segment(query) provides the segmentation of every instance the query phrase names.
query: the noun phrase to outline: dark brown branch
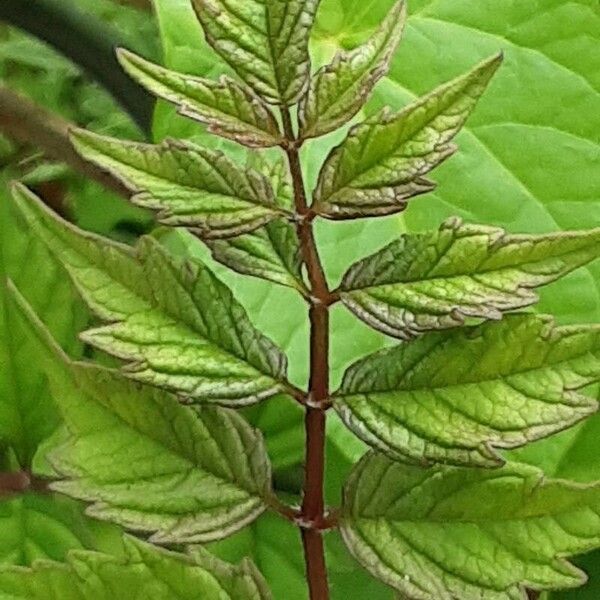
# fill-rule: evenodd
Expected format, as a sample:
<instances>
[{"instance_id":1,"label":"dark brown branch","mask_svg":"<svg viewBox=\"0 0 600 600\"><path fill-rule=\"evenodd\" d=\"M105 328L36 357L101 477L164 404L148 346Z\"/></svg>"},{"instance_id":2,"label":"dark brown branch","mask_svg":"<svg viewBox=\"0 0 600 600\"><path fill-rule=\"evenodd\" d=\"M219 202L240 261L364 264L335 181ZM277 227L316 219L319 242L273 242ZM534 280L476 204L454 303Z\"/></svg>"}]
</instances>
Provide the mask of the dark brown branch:
<instances>
[{"instance_id":1,"label":"dark brown branch","mask_svg":"<svg viewBox=\"0 0 600 600\"><path fill-rule=\"evenodd\" d=\"M116 0L119 4L131 6L135 8L148 11L152 10L151 0Z\"/></svg>"},{"instance_id":2,"label":"dark brown branch","mask_svg":"<svg viewBox=\"0 0 600 600\"><path fill-rule=\"evenodd\" d=\"M49 493L49 481L41 479L26 471L18 471L16 472L0 472L0 499L11 497L27 492Z\"/></svg>"},{"instance_id":3,"label":"dark brown branch","mask_svg":"<svg viewBox=\"0 0 600 600\"><path fill-rule=\"evenodd\" d=\"M8 136L21 143L28 144L38 147L50 158L66 163L74 169L120 195L127 198L129 194L124 186L114 177L82 159L74 149L69 140L68 131L75 126L42 107L37 105L27 98L4 86L0 86L0 130Z\"/></svg>"},{"instance_id":4,"label":"dark brown branch","mask_svg":"<svg viewBox=\"0 0 600 600\"><path fill-rule=\"evenodd\" d=\"M289 110L281 109L286 141L285 150L287 155L294 188L295 206L298 219L297 232L311 288L310 311L310 379L305 420L306 442L306 458L303 503L297 522L301 528L309 590L311 600L328 600L329 594L323 538L319 525L326 521L324 498L324 483L326 428L326 411L329 406L329 309L332 299L314 237L311 212L308 206L299 156L299 147L293 129Z\"/></svg>"}]
</instances>

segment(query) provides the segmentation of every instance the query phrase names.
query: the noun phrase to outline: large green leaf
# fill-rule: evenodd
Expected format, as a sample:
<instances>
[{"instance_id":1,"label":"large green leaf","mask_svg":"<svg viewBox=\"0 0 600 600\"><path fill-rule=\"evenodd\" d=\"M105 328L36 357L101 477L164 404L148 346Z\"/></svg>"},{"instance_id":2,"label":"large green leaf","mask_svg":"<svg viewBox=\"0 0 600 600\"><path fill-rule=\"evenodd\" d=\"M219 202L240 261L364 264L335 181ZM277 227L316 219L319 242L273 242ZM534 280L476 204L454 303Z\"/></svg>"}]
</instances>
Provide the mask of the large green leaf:
<instances>
[{"instance_id":1,"label":"large green leaf","mask_svg":"<svg viewBox=\"0 0 600 600\"><path fill-rule=\"evenodd\" d=\"M13 291L23 318L28 319L29 335L45 344L37 356L46 369L52 390L70 435L50 456L51 464L63 479L51 484L52 489L89 503L87 514L137 531L151 533L151 541L158 543L206 542L226 537L251 522L264 511L271 500L270 466L261 434L255 430L235 411L218 407L203 407L195 410L180 404L175 397L162 390L132 382L116 372L93 365L73 362L60 350L20 295Z\"/></svg>"},{"instance_id":2,"label":"large green leaf","mask_svg":"<svg viewBox=\"0 0 600 600\"><path fill-rule=\"evenodd\" d=\"M259 573L249 561L244 561L238 567L222 562L203 551L190 549L187 554L169 552L128 537L125 541L126 555L122 558L92 552L72 551L66 564L40 561L30 569L0 568L0 600L128 600L142 597L148 600L177 600L201 598L205 600L271 600L271 595Z\"/></svg>"},{"instance_id":3,"label":"large green leaf","mask_svg":"<svg viewBox=\"0 0 600 600\"><path fill-rule=\"evenodd\" d=\"M496 470L472 470L461 468L449 468L425 470L394 463L382 455L369 454L355 469L346 487L342 532L349 549L371 573L414 600L522 600L526 598L524 585L537 590L577 587L585 582L584 574L562 558L600 546L600 487L596 485L585 486L558 480L545 479L541 471L532 467L515 464Z\"/></svg>"},{"instance_id":4,"label":"large green leaf","mask_svg":"<svg viewBox=\"0 0 600 600\"><path fill-rule=\"evenodd\" d=\"M241 77L270 103L287 105L294 104L305 90L310 72L310 62L308 47L310 33L319 0L288 0L284 2L277 0L191 0L205 32L207 41Z\"/></svg>"},{"instance_id":5,"label":"large green leaf","mask_svg":"<svg viewBox=\"0 0 600 600\"><path fill-rule=\"evenodd\" d=\"M328 218L339 219L392 214L405 209L409 198L432 190L435 186L423 177L457 151L452 140L461 129L501 62L501 56L495 56L479 64L469 72L449 82L397 113L385 109L352 129L344 142L331 152L322 169L314 196L314 207L318 213Z\"/></svg>"},{"instance_id":6,"label":"large green leaf","mask_svg":"<svg viewBox=\"0 0 600 600\"><path fill-rule=\"evenodd\" d=\"M345 275L340 288L342 301L353 312L372 326L391 336L408 339L424 331L448 328L464 324L465 318L498 319L504 312L528 306L539 300L533 289L550 283L600 256L600 229L547 235L509 235L501 229L481 226L465 225L458 219L450 219L439 230L420 234L406 234L377 253L355 264Z\"/></svg>"},{"instance_id":7,"label":"large green leaf","mask_svg":"<svg viewBox=\"0 0 600 600\"><path fill-rule=\"evenodd\" d=\"M135 250L100 237L77 230L52 213L33 195L20 188L15 191L15 201L32 228L64 265L93 311L111 324L85 332L85 340L97 347L128 361L125 371L131 378L171 389L192 401L239 405L253 403L284 390L286 357L252 326L244 310L235 300L228 289L201 262L181 262L173 258L152 238L143 238Z\"/></svg>"},{"instance_id":8,"label":"large green leaf","mask_svg":"<svg viewBox=\"0 0 600 600\"><path fill-rule=\"evenodd\" d=\"M142 207L158 211L158 220L167 226L185 226L201 237L210 239L233 236L251 231L287 212L274 202L273 191L266 178L253 170L244 170L222 153L184 142L166 141L159 146L124 141L79 130L72 134L73 145L84 158L111 172L132 191L132 202Z\"/></svg>"},{"instance_id":9,"label":"large green leaf","mask_svg":"<svg viewBox=\"0 0 600 600\"><path fill-rule=\"evenodd\" d=\"M576 423L597 410L597 401L576 391L600 379L600 326L556 327L551 319L532 315L511 315L500 321L450 332L428 334L416 340L365 358L348 370L339 391L334 394L334 406L346 424L366 442L396 459L416 463L440 462L449 464L491 466L503 462L492 448L512 448L554 433Z\"/></svg>"},{"instance_id":10,"label":"large green leaf","mask_svg":"<svg viewBox=\"0 0 600 600\"><path fill-rule=\"evenodd\" d=\"M175 104L182 115L196 120L208 126L208 132L226 137L252 147L266 147L278 145L282 140L278 124L273 114L251 90L242 86L228 76L222 76L218 82L203 78L194 77L166 69L125 50L120 50L118 54L120 63L129 75L154 94Z\"/></svg>"},{"instance_id":11,"label":"large green leaf","mask_svg":"<svg viewBox=\"0 0 600 600\"><path fill-rule=\"evenodd\" d=\"M302 99L299 106L300 136L304 138L316 137L334 131L348 122L361 110L379 80L386 75L400 39L406 20L406 0L398 0L376 33L363 45L352 50L337 53L332 63L321 68L313 78L306 94Z\"/></svg>"}]
</instances>

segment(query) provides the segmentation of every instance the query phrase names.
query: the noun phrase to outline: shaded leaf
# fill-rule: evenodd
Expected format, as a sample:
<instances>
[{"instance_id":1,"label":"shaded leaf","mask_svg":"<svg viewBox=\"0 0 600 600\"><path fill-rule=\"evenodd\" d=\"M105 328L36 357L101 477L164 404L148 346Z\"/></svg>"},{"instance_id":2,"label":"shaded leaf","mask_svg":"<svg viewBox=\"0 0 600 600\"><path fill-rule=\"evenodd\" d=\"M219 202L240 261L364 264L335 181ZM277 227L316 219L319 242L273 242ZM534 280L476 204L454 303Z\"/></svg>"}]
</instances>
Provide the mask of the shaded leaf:
<instances>
[{"instance_id":1,"label":"shaded leaf","mask_svg":"<svg viewBox=\"0 0 600 600\"><path fill-rule=\"evenodd\" d=\"M286 368L286 356L252 326L242 306L236 302L228 289L199 261L183 261L173 258L153 238L143 237L135 249L78 230L52 213L34 196L21 188L16 188L14 197L20 210L36 233L63 264L93 311L110 324L86 332L83 336L87 342L129 362L124 370L128 377L175 391L186 400L237 406L253 403L282 391Z\"/></svg>"},{"instance_id":2,"label":"shaded leaf","mask_svg":"<svg viewBox=\"0 0 600 600\"><path fill-rule=\"evenodd\" d=\"M464 324L466 318L499 319L504 312L528 306L539 300L533 288L547 284L600 256L600 229L539 235L510 235L501 229L483 226L465 225L458 219L450 219L437 231L415 234L406 234L377 253L355 264L345 275L340 288L342 301L356 315L372 326L389 335L406 339L428 330L443 329Z\"/></svg>"},{"instance_id":3,"label":"shaded leaf","mask_svg":"<svg viewBox=\"0 0 600 600\"><path fill-rule=\"evenodd\" d=\"M372 574L414 600L526 600L525 585L538 590L576 587L585 583L585 575L562 557L587 551L600 545L600 485L585 486L560 480L546 480L540 470L515 463L499 470L472 470L461 468L422 469L394 463L384 456L370 453L357 465L346 486L342 533L351 552Z\"/></svg>"},{"instance_id":4,"label":"shaded leaf","mask_svg":"<svg viewBox=\"0 0 600 600\"><path fill-rule=\"evenodd\" d=\"M39 357L47 371L53 393L70 435L50 456L51 465L64 480L53 483L52 489L91 504L87 511L90 516L116 523L136 531L152 533L151 541L155 543L201 543L225 537L244 527L264 511L270 498L270 466L261 434L255 430L235 411L216 407L191 408L181 405L175 397L164 391L132 382L116 372L90 364L72 362L61 352L27 304L15 291L21 313L29 322L29 335L39 338L46 346Z\"/></svg>"},{"instance_id":5,"label":"shaded leaf","mask_svg":"<svg viewBox=\"0 0 600 600\"><path fill-rule=\"evenodd\" d=\"M433 190L434 185L423 177L457 150L451 141L462 127L499 66L502 58L500 54L479 64L471 71L442 86L396 114L386 109L351 129L345 141L332 151L321 171L315 192L314 209L326 218L341 219L391 214L405 210L408 198Z\"/></svg>"},{"instance_id":6,"label":"shaded leaf","mask_svg":"<svg viewBox=\"0 0 600 600\"><path fill-rule=\"evenodd\" d=\"M341 127L353 118L365 104L378 81L387 74L406 22L406 0L399 0L392 8L376 33L363 45L349 51L341 51L335 57L332 63L320 69L313 78L306 95L302 99L299 106L300 134L303 139L324 135Z\"/></svg>"},{"instance_id":7,"label":"shaded leaf","mask_svg":"<svg viewBox=\"0 0 600 600\"><path fill-rule=\"evenodd\" d=\"M15 454L19 465L23 469L30 468L39 444L51 435L58 425L60 418L46 386L43 373L30 359L33 349L30 341L24 338L22 327L15 316L11 300L7 295L5 281L8 276L14 278L61 345L72 354L80 354L81 346L76 339L76 332L85 325L87 317L83 303L78 299L71 285L62 276L61 270L42 243L36 240L15 211L3 186L0 190L0 448L10 447Z\"/></svg>"},{"instance_id":8,"label":"shaded leaf","mask_svg":"<svg viewBox=\"0 0 600 600\"><path fill-rule=\"evenodd\" d=\"M202 238L230 237L253 230L272 220L284 212L274 202L272 189L265 177L251 170L243 170L222 153L188 143L168 140L159 145L151 145L125 141L102 136L78 129L72 136L73 145L84 158L109 171L121 180L133 193L132 202L139 206L158 211L158 220L167 226L185 226Z\"/></svg>"},{"instance_id":9,"label":"shaded leaf","mask_svg":"<svg viewBox=\"0 0 600 600\"><path fill-rule=\"evenodd\" d=\"M265 227L244 235L229 239L209 241L207 243L215 260L240 273L261 278L299 290L303 294L307 293L302 276L302 259L296 229L289 220L278 219L268 223ZM269 178L273 186L277 203L284 209L290 209L293 205L293 193L286 166L282 160L272 163L268 163L259 157L255 168Z\"/></svg>"},{"instance_id":10,"label":"shaded leaf","mask_svg":"<svg viewBox=\"0 0 600 600\"><path fill-rule=\"evenodd\" d=\"M4 568L0 570L0 600L126 600L141 597L151 600L176 600L201 598L205 600L271 600L271 595L262 578L250 561L244 561L237 567L223 562L200 550L189 550L187 554L176 553L157 548L129 536L125 540L126 554L122 559L94 552L72 551L66 564L40 561L30 569Z\"/></svg>"},{"instance_id":11,"label":"shaded leaf","mask_svg":"<svg viewBox=\"0 0 600 600\"><path fill-rule=\"evenodd\" d=\"M310 73L310 59L308 51L309 37L319 0L232 0L191 0L210 45L245 81L270 103L288 105L294 104L305 90Z\"/></svg>"},{"instance_id":12,"label":"shaded leaf","mask_svg":"<svg viewBox=\"0 0 600 600\"><path fill-rule=\"evenodd\" d=\"M93 520L85 516L81 505L73 500L54 494L27 493L0 502L0 565L16 565L27 566L40 559L63 561L70 550L77 549L85 549L100 550L118 554L119 549L117 528Z\"/></svg>"},{"instance_id":13,"label":"shaded leaf","mask_svg":"<svg viewBox=\"0 0 600 600\"><path fill-rule=\"evenodd\" d=\"M233 140L251 147L268 147L278 145L282 140L277 121L270 110L252 91L226 76L222 76L218 82L172 71L150 62L128 51L121 49L118 53L119 61L129 75L154 94L178 106L179 113L207 125L210 132Z\"/></svg>"},{"instance_id":14,"label":"shaded leaf","mask_svg":"<svg viewBox=\"0 0 600 600\"><path fill-rule=\"evenodd\" d=\"M597 411L597 401L576 391L600 379L600 326L556 327L551 319L533 315L511 315L500 321L446 333L428 334L412 342L370 356L350 367L334 400L336 409L347 425L367 443L399 460L415 463L439 462L458 465L494 466L503 462L493 449L516 447L566 428Z\"/></svg>"}]
</instances>

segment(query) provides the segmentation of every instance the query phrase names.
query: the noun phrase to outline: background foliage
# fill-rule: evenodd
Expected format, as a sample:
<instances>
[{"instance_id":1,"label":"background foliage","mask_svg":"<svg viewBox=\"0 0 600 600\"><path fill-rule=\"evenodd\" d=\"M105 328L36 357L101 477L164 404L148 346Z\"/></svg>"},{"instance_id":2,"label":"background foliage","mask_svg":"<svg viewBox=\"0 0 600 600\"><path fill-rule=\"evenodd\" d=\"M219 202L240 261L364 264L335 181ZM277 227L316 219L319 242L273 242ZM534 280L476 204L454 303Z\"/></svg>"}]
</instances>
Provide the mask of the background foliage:
<instances>
[{"instance_id":1,"label":"background foliage","mask_svg":"<svg viewBox=\"0 0 600 600\"><path fill-rule=\"evenodd\" d=\"M507 0L412 0L407 29L391 70L365 111L370 113L387 104L396 109L502 48L505 63L459 140L460 153L436 172L438 190L413 204L405 216L365 222L320 225L318 235L330 276L337 282L352 262L374 251L403 231L434 229L448 216L460 215L468 221L504 227L511 232L540 232L600 225L600 52L600 6L596 0L539 0L518 3ZM23 148L4 138L0 140L2 168L0 274L10 274L71 356L87 351L74 342L74 332L79 330L87 315L47 255L7 209L5 184L17 176L58 200L80 226L128 240L149 226L149 218L66 168L46 161L37 149ZM100 133L130 138L142 136L107 94L61 56L14 29L0 30L0 70L3 82L67 118ZM27 360L28 348L10 346L23 338L7 297L0 290L0 440L3 462L45 472L44 453L61 431L44 381ZM26 565L40 555L62 560L67 548L109 548L120 553L113 528L101 526L82 515L77 503L58 498L30 494L0 503L0 560ZM105 0L86 0L84 8L119 29L126 46L171 68L192 74L216 76L229 70L208 51L188 0L154 0L155 15ZM247 308L255 325L288 351L291 380L299 384L307 375L307 332L301 302L291 290L273 292L270 283L241 277L210 263ZM276 598L304 599L303 569L297 532L267 515L250 528L213 548L228 561L251 555L268 580ZM583 481L600 480L600 419L595 417L573 430L514 452L519 458L541 468L549 475ZM329 60L337 48L351 48L365 40L391 7L391 0L322 0L311 50L318 65ZM298 491L303 448L302 414L274 402L247 410L253 421L265 432L278 486L294 496ZM556 314L560 323L600 321L600 265L583 269L544 290L538 311ZM337 306L332 315L334 387L348 364L390 342ZM365 597L390 599L388 589L363 575L342 548L337 532L328 536L333 598L351 597L355 589L365 590ZM333 417L330 422L327 487L330 502L335 503L345 474L365 449ZM180 117L166 104L158 103L153 128L155 142L170 136L222 145L239 155L239 147L206 135L202 127ZM339 139L339 134L307 143L303 155L312 188L324 156ZM552 598L596 598L600 589L600 554L581 558L580 563L593 577L587 588ZM157 230L158 240L181 255L207 254L190 236Z\"/></svg>"}]
</instances>

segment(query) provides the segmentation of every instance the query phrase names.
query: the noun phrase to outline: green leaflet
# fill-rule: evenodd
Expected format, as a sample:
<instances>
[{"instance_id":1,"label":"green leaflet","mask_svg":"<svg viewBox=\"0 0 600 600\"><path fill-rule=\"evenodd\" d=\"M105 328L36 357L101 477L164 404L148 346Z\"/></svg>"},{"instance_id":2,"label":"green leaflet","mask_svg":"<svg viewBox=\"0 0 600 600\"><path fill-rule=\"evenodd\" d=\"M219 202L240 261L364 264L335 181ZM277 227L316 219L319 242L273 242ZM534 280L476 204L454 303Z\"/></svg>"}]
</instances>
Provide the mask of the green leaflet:
<instances>
[{"instance_id":1,"label":"green leaflet","mask_svg":"<svg viewBox=\"0 0 600 600\"><path fill-rule=\"evenodd\" d=\"M269 103L287 105L295 104L306 88L310 73L310 59L308 51L309 37L319 0L229 0L191 0L204 30L208 42L221 57L252 87Z\"/></svg>"},{"instance_id":2,"label":"green leaflet","mask_svg":"<svg viewBox=\"0 0 600 600\"><path fill-rule=\"evenodd\" d=\"M295 227L287 220L279 219L268 223L265 227L232 239L207 241L213 257L217 261L240 273L258 277L296 289L305 295L307 294L302 275L302 258ZM285 209L291 209L293 202L293 194L286 165L282 160L270 164L261 157L257 157L255 166L256 170L269 178L273 187L277 204Z\"/></svg>"},{"instance_id":3,"label":"green leaflet","mask_svg":"<svg viewBox=\"0 0 600 600\"><path fill-rule=\"evenodd\" d=\"M302 98L299 107L300 134L302 138L318 137L336 130L352 119L364 105L378 81L387 74L406 22L406 0L399 0L392 8L378 30L368 42L350 51L342 51L337 54L332 63L320 69L313 78L306 95Z\"/></svg>"},{"instance_id":4,"label":"green leaflet","mask_svg":"<svg viewBox=\"0 0 600 600\"><path fill-rule=\"evenodd\" d=\"M122 558L92 552L72 551L66 564L40 561L30 569L0 568L0 600L130 600L135 597L148 600L253 600L271 600L271 595L262 578L250 561L244 561L238 566L229 565L211 556L204 551L191 549L185 554L170 552L152 546L134 538L125 537L126 555Z\"/></svg>"},{"instance_id":5,"label":"green leaflet","mask_svg":"<svg viewBox=\"0 0 600 600\"><path fill-rule=\"evenodd\" d=\"M128 362L125 371L128 377L157 386L171 389L187 400L237 406L253 403L282 391L287 365L285 355L252 326L242 306L236 302L228 289L200 262L182 261L172 257L151 238L142 238L135 250L100 237L77 230L46 209L41 202L23 188L17 188L14 197L19 208L33 229L63 264L93 311L109 325L90 330L83 335L87 342Z\"/></svg>"},{"instance_id":6,"label":"green leaflet","mask_svg":"<svg viewBox=\"0 0 600 600\"><path fill-rule=\"evenodd\" d=\"M121 49L118 53L119 61L129 75L154 94L177 105L181 115L194 119L208 126L208 131L252 147L268 147L278 145L282 140L277 121L271 111L252 91L226 76L222 76L218 82L172 71L150 62L130 52Z\"/></svg>"},{"instance_id":7,"label":"green leaflet","mask_svg":"<svg viewBox=\"0 0 600 600\"><path fill-rule=\"evenodd\" d=\"M235 411L218 407L202 407L195 409L181 405L174 396L162 390L132 382L117 372L89 364L71 362L57 346L29 307L15 289L14 294L23 317L28 320L29 334L45 344L39 356L47 372L54 397L61 411L69 436L49 457L53 467L63 479L52 484L52 489L91 504L86 511L90 516L116 523L133 530L152 534L151 541L158 544L206 542L226 537L250 523L264 511L271 497L271 470L261 434L253 428Z\"/></svg>"},{"instance_id":8,"label":"green leaflet","mask_svg":"<svg viewBox=\"0 0 600 600\"><path fill-rule=\"evenodd\" d=\"M19 283L28 299L35 307L60 344L73 355L81 352L81 346L76 340L76 333L86 322L86 311L70 285L62 276L60 268L52 258L43 244L34 239L14 210L4 187L4 182L0 180L0 448L7 446L15 453L17 461L22 469L30 468L39 444L52 434L59 422L59 415L45 385L43 373L29 360L33 349L29 341L24 338L22 327L15 317L12 303L6 292L5 279L10 276Z\"/></svg>"},{"instance_id":9,"label":"green leaflet","mask_svg":"<svg viewBox=\"0 0 600 600\"><path fill-rule=\"evenodd\" d=\"M538 297L531 289L550 283L600 256L600 229L578 232L567 232L542 235L510 235L501 229L483 226L465 225L458 219L449 219L436 231L418 234L406 234L377 253L355 264L345 275L340 288L342 301L354 313L370 325L391 336L408 339L428 330L443 329L463 325L466 318L499 319L504 312L528 306L536 302Z\"/></svg>"},{"instance_id":10,"label":"green leaflet","mask_svg":"<svg viewBox=\"0 0 600 600\"><path fill-rule=\"evenodd\" d=\"M540 470L515 463L498 470L472 470L461 468L422 469L394 463L384 456L370 453L357 465L346 486L342 532L349 549L369 571L413 600L526 600L524 585L538 590L576 587L584 583L585 575L562 558L600 546L600 485L585 486L560 480L546 480Z\"/></svg>"},{"instance_id":11,"label":"green leaflet","mask_svg":"<svg viewBox=\"0 0 600 600\"><path fill-rule=\"evenodd\" d=\"M95 134L80 129L72 134L73 145L84 158L111 172L122 181L133 193L132 202L139 206L158 211L158 218L161 223L171 226L185 226L202 238L229 237L252 231L285 212L274 203L272 190L266 178L251 170L243 170L222 153L184 142L168 140L159 145L151 145L124 141Z\"/></svg>"},{"instance_id":12,"label":"green leaflet","mask_svg":"<svg viewBox=\"0 0 600 600\"><path fill-rule=\"evenodd\" d=\"M93 520L85 516L81 505L70 499L54 494L28 493L0 502L0 565L29 565L38 559L64 560L67 552L73 549L90 549L117 552L119 547L116 528Z\"/></svg>"},{"instance_id":13,"label":"green leaflet","mask_svg":"<svg viewBox=\"0 0 600 600\"><path fill-rule=\"evenodd\" d=\"M502 58L500 54L479 64L471 71L444 85L397 113L386 109L351 129L345 141L331 152L321 171L314 199L314 208L322 216L333 219L341 219L392 214L405 210L408 198L433 190L434 184L423 177L457 150L451 141L462 127L499 66Z\"/></svg>"},{"instance_id":14,"label":"green leaflet","mask_svg":"<svg viewBox=\"0 0 600 600\"><path fill-rule=\"evenodd\" d=\"M370 356L350 367L334 400L336 409L348 426L367 443L396 459L413 463L432 462L460 465L493 466L503 462L492 449L517 447L566 428L596 411L598 406L595 400L576 391L600 379L600 326L556 327L551 319L533 315L511 315L500 321L443 333L428 334L412 342Z\"/></svg>"}]
</instances>

